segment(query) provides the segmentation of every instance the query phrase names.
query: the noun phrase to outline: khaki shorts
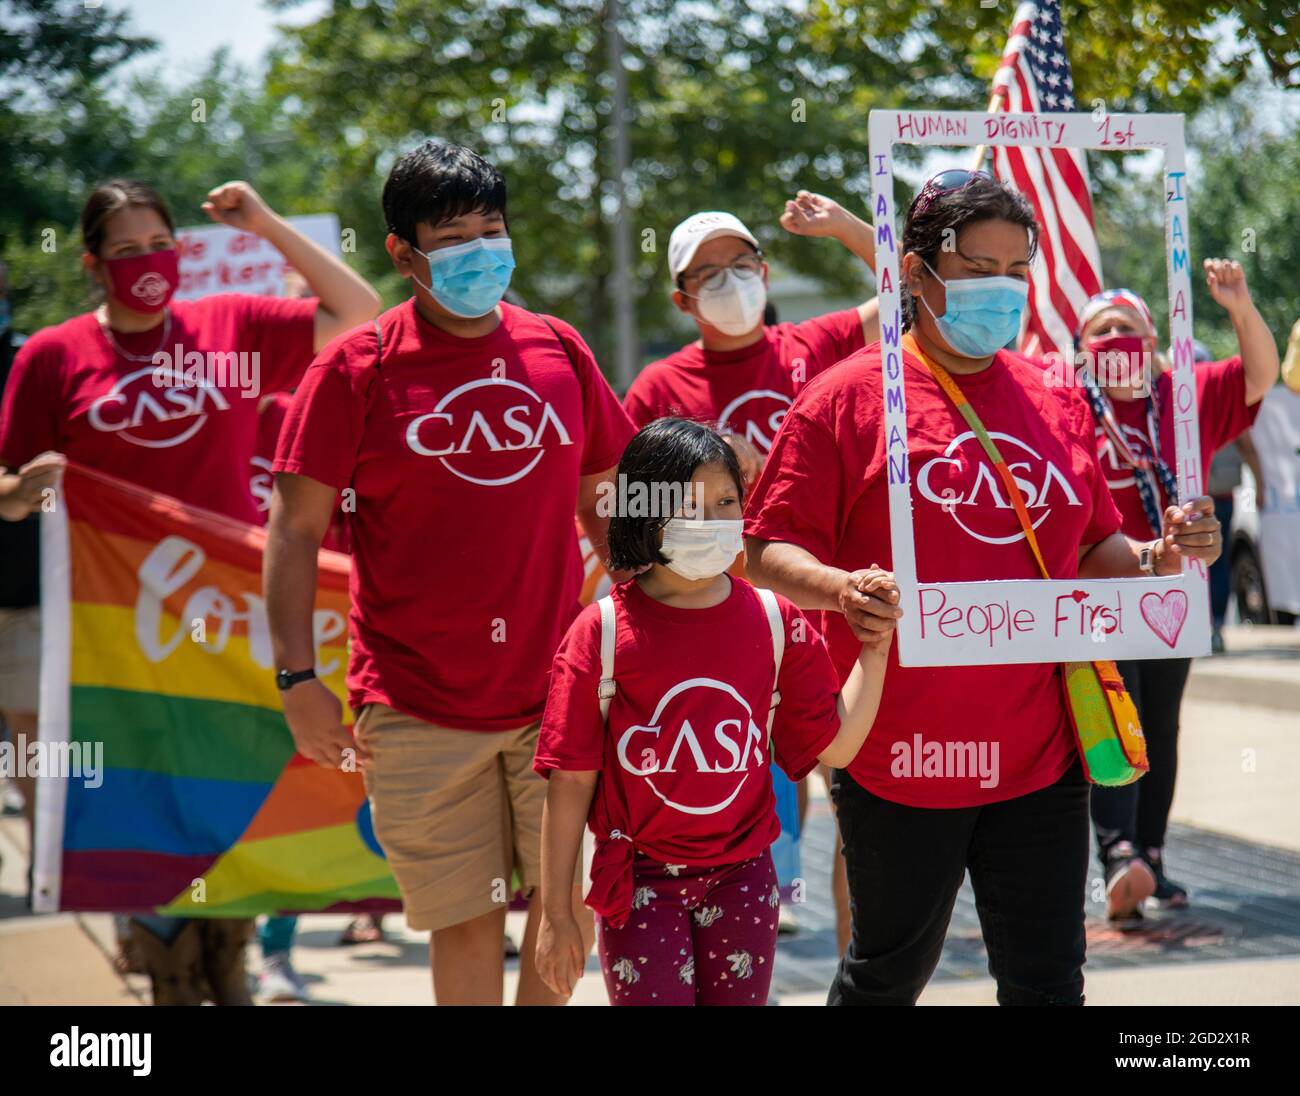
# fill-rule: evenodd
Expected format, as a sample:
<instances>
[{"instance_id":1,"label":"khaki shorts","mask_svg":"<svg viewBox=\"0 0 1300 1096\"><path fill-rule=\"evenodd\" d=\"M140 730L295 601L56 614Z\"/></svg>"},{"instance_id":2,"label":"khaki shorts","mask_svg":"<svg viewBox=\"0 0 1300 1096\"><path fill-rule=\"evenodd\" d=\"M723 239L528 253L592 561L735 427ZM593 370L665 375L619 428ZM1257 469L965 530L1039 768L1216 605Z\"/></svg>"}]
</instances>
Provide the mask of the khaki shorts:
<instances>
[{"instance_id":1,"label":"khaki shorts","mask_svg":"<svg viewBox=\"0 0 1300 1096\"><path fill-rule=\"evenodd\" d=\"M40 611L39 606L20 609L0 608L0 710L15 713L35 713L38 707L40 652L41 644Z\"/></svg>"},{"instance_id":2,"label":"khaki shorts","mask_svg":"<svg viewBox=\"0 0 1300 1096\"><path fill-rule=\"evenodd\" d=\"M430 724L381 704L369 704L357 719L356 736L374 758L363 769L375 833L401 891L407 923L413 931L432 931L460 924L505 906L510 901L512 871L517 871L527 894L540 884L541 821L548 782L532 770L539 724L507 732L464 731Z\"/></svg>"}]
</instances>

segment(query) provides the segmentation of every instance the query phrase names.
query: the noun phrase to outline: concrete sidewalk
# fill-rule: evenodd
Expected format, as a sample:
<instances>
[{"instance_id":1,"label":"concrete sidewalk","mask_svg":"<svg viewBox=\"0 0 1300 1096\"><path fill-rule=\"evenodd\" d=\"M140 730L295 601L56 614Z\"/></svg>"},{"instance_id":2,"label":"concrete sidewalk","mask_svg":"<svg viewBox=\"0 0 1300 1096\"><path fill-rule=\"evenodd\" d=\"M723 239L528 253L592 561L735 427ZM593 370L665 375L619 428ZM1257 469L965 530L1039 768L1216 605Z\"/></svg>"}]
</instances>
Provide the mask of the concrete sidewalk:
<instances>
[{"instance_id":1,"label":"concrete sidewalk","mask_svg":"<svg viewBox=\"0 0 1300 1096\"><path fill-rule=\"evenodd\" d=\"M1184 707L1179 781L1172 814L1174 822L1272 848L1300 851L1300 632L1284 629L1233 629L1227 633L1228 654L1195 662ZM0 1004L147 1004L148 982L141 976L118 977L109 962L114 948L111 918L103 914L32 916L22 910L26 853L25 828L19 818L0 819ZM429 1004L432 1000L426 934L409 932L399 914L386 918L387 939L379 944L339 947L336 942L348 918L340 914L301 917L293 959L316 1004ZM1300 1002L1300 953L1200 962L1190 950L1173 962L1146 962L1130 948L1128 966L1087 968L1087 993L1090 1004L1279 1004ZM800 963L816 972L806 986L829 982L835 958L825 951L827 929L807 912L805 933L779 945L776 970ZM995 1000L993 981L983 975L935 980L922 996L921 1004L992 1004ZM592 956L572 1003L607 1004L598 964ZM826 995L821 989L777 994L781 1005L823 1005ZM808 851L804 871L813 886L824 887L828 867ZM1300 898L1300 891L1264 895L1273 905L1290 911ZM815 778L810 819L826 809L824 790ZM523 936L523 914L508 915L508 930L517 943ZM517 962L507 963L506 1000L514 998ZM1210 917L1213 902L1187 912L1190 917ZM255 945L249 952L250 972L261 962ZM816 952L817 959L795 959Z\"/></svg>"}]
</instances>

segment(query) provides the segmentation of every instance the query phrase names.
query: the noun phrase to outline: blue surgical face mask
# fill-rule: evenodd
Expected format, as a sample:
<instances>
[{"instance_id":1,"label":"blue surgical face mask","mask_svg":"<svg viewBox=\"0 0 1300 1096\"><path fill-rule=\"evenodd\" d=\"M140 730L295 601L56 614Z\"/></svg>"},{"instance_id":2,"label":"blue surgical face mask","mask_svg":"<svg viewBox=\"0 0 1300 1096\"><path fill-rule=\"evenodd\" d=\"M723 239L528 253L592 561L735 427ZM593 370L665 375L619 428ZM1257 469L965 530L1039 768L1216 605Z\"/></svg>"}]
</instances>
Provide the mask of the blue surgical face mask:
<instances>
[{"instance_id":1,"label":"blue surgical face mask","mask_svg":"<svg viewBox=\"0 0 1300 1096\"><path fill-rule=\"evenodd\" d=\"M432 295L441 306L454 315L464 318L475 318L487 314L500 302L509 285L515 264L510 238L490 238L482 237L466 243L427 252L420 252L429 262L430 280L428 286L412 273L413 280Z\"/></svg>"},{"instance_id":2,"label":"blue surgical face mask","mask_svg":"<svg viewBox=\"0 0 1300 1096\"><path fill-rule=\"evenodd\" d=\"M977 277L945 281L925 262L926 267L946 289L946 306L943 316L936 316L924 298L919 298L934 319L940 333L952 349L962 356L974 358L989 357L1007 345L1019 334L1022 314L1027 301L1028 285L1025 281L1005 276Z\"/></svg>"}]
</instances>

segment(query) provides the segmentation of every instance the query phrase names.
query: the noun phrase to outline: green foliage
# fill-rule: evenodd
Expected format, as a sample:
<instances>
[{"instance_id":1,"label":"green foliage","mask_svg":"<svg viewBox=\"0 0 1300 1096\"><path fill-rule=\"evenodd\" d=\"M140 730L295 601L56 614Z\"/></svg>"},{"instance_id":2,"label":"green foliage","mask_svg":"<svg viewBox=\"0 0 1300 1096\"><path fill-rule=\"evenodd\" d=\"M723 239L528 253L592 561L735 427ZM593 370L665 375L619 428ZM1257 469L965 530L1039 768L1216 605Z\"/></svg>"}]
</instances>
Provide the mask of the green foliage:
<instances>
[{"instance_id":1,"label":"green foliage","mask_svg":"<svg viewBox=\"0 0 1300 1096\"><path fill-rule=\"evenodd\" d=\"M1242 262L1253 298L1281 346L1300 312L1300 291L1293 272L1300 267L1300 235L1295 228L1295 211L1300 208L1300 132L1294 124L1278 126L1259 108L1267 90L1256 83L1245 85L1221 105L1206 110L1188 126L1189 172L1187 185L1195 335L1219 358L1236 353L1236 338L1226 314L1209 295L1200 265L1205 258L1230 258ZM1093 157L1094 211L1106 285L1127 285L1146 296L1162 334L1167 335L1167 288L1164 205L1159 178L1143 177L1132 169L1138 157Z\"/></svg>"},{"instance_id":2,"label":"green foliage","mask_svg":"<svg viewBox=\"0 0 1300 1096\"><path fill-rule=\"evenodd\" d=\"M328 149L332 160L326 187L341 196L343 224L355 227L370 273L388 263L380 250L379 177L396 152L427 136L468 144L494 161L507 175L517 256L516 287L530 303L573 319L604 356L611 336L608 313L611 111L602 4L430 3L426 0L339 1L327 17L288 35L267 82L272 95L295 104L298 132ZM860 265L833 243L790 239L776 225L784 200L801 187L824 191L855 206L865 192L866 112L895 98L884 70L860 81L845 43L814 35L815 23L784 5L721 0L708 5L632 0L623 13L633 163L627 180L637 255L635 276L643 332L662 331L669 309L663 252L673 225L698 208L728 208L743 218L787 266L817 275L829 288L846 289L861 283Z\"/></svg>"},{"instance_id":3,"label":"green foliage","mask_svg":"<svg viewBox=\"0 0 1300 1096\"><path fill-rule=\"evenodd\" d=\"M74 224L89 186L118 173L145 179L162 189L181 225L204 221L199 205L210 186L247 177L280 213L334 211L356 234L358 252L348 256L393 304L407 292L386 255L379 192L394 157L427 136L466 143L491 158L506 173L519 266L514 284L531 306L553 311L578 324L604 361L610 361L611 98L602 0L540 3L516 0L335 0L323 18L283 32L264 77L242 70L220 54L182 84L147 75L107 93L115 66L153 45L127 33L122 16L72 0L11 0L0 19L0 81L24 91L0 97L0 239L13 270L18 326L25 331L65 317L86 304ZM664 255L672 226L698 208L729 208L751 225L773 258L840 295L861 285L860 263L832 241L788 237L776 224L785 199L799 188L817 189L868 215L866 116L876 106L984 107L1015 6L936 0L925 5L885 0L625 0L621 20L628 77L631 165L627 179L636 261L634 276L644 349L665 349L675 340ZM1177 1L1098 5L1066 0L1063 9L1080 104L1104 97L1110 110L1197 111L1222 100L1255 56L1283 86L1300 83L1296 5L1268 1L1245 7ZM1296 207L1296 148L1281 136L1257 146L1206 134L1202 181L1191 193L1193 258L1240 251L1240 228L1257 225L1258 250L1247 262L1255 295L1281 318L1296 311L1295 289L1279 272L1295 266L1296 235L1285 231L1286 214ZM1108 281L1127 280L1157 299L1163 279L1163 231L1156 187L1094 163L1100 236ZM1219 311L1198 288L1197 330ZM41 249L45 228L54 228L58 252ZM1242 28L1236 41L1220 40L1231 26Z\"/></svg>"},{"instance_id":4,"label":"green foliage","mask_svg":"<svg viewBox=\"0 0 1300 1096\"><path fill-rule=\"evenodd\" d=\"M1063 0L1060 7L1078 103L1087 110L1095 98L1104 98L1110 111L1191 112L1227 94L1248 75L1256 58L1263 61L1276 84L1300 88L1300 6L1293 0L1254 0L1249 4L1187 0L1127 0L1100 4L1092 0ZM872 72L877 63L890 65L900 56L909 57L907 98L910 103L933 102L936 84L945 84L967 104L987 101L989 86L1004 50L1016 4L1010 0L988 7L965 0L929 0L924 4L895 0L813 0L812 9L825 35L851 38L861 52L861 71Z\"/></svg>"}]
</instances>

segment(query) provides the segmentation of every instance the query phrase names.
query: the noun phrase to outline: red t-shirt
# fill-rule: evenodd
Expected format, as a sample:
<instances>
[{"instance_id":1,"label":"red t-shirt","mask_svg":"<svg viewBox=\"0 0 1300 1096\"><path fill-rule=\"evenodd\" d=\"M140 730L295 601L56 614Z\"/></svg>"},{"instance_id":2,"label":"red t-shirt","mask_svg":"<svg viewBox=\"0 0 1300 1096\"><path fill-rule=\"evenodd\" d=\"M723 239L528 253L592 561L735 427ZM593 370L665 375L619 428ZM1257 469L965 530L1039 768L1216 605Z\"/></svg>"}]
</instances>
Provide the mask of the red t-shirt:
<instances>
[{"instance_id":1,"label":"red t-shirt","mask_svg":"<svg viewBox=\"0 0 1300 1096\"><path fill-rule=\"evenodd\" d=\"M264 525L268 520L274 481L272 469L280 431L292 401L292 394L280 391L264 398L260 405L256 451L250 461L249 489L258 510L260 520ZM341 500L323 538L322 545L325 549L347 554L349 550L344 511Z\"/></svg>"},{"instance_id":2,"label":"red t-shirt","mask_svg":"<svg viewBox=\"0 0 1300 1096\"><path fill-rule=\"evenodd\" d=\"M580 478L615 466L634 429L580 336L561 320L550 319L560 337L536 314L502 303L502 321L490 335L470 339L454 337L426 321L409 301L382 314L383 360L379 369L374 325L366 324L333 341L317 358L299 386L281 433L273 471L299 474L356 495L348 527L352 551L349 690L352 709L377 701L426 721L459 729L491 731L520 728L538 719L544 706L547 670L561 636L578 611L582 566L574 524Z\"/></svg>"},{"instance_id":3,"label":"red t-shirt","mask_svg":"<svg viewBox=\"0 0 1300 1096\"><path fill-rule=\"evenodd\" d=\"M600 772L588 823L598 840L588 903L604 915L617 917L631 897L630 869L634 850L663 863L704 866L733 863L760 855L780 833L769 769L773 757L793 781L805 777L838 732L835 672L821 637L798 608L777 595L786 636L779 681L780 694L769 752L766 727L773 686L772 638L764 608L751 585L734 577L729 597L708 609L682 609L651 599L634 580L617 585L612 592L617 614L614 678L616 686L606 726L599 712L601 618L598 605L589 605L571 626L556 655L533 768L545 776L553 769ZM609 838L615 829L631 839Z\"/></svg>"},{"instance_id":4,"label":"red t-shirt","mask_svg":"<svg viewBox=\"0 0 1300 1096\"><path fill-rule=\"evenodd\" d=\"M92 312L35 333L17 353L0 414L0 461L13 470L45 450L59 451L73 461L196 505L257 525L260 519L248 486L248 461L255 448L261 395L294 387L312 359L316 300L226 294L171 304L172 324L165 346L161 346L162 326L143 333L113 335L125 352L141 355L163 350L174 360L178 353L245 354L243 376L255 376L260 388L255 398L241 389L239 360L214 360L213 387L187 385L160 389L154 384L155 364L126 360L111 347Z\"/></svg>"},{"instance_id":5,"label":"red t-shirt","mask_svg":"<svg viewBox=\"0 0 1300 1096\"><path fill-rule=\"evenodd\" d=\"M847 770L857 782L881 797L906 805L936 808L962 807L1009 799L1047 786L1063 776L1076 756L1056 663L1008 666L900 667L895 643L892 648L881 705L871 736ZM880 347L872 345L821 376L802 392L789 412L747 505L746 535L800 545L826 564L852 571L874 563L891 568ZM1041 367L1005 350L980 374L955 377L1021 486L1043 555L1053 578L1075 577L1079 546L1093 544L1118 530L1119 520L1090 441L1089 410L1075 391L1044 387ZM926 582L1041 578L1002 483L966 423L921 362L904 354L909 453L918 577ZM973 742L997 753L995 784L977 775L920 775L930 743ZM860 648L841 614L827 612L822 627L842 682Z\"/></svg>"},{"instance_id":6,"label":"red t-shirt","mask_svg":"<svg viewBox=\"0 0 1300 1096\"><path fill-rule=\"evenodd\" d=\"M1196 363L1195 370L1202 480L1193 493L1205 495L1210 463L1215 452L1238 437L1255 422L1261 403L1248 406L1245 401L1245 372L1240 356L1221 361ZM1099 458L1122 520L1122 532L1137 540L1149 540L1161 531L1152 529L1144 511L1132 468L1118 458L1111 443L1098 424L1095 432ZM1152 456L1146 400L1111 400L1117 422L1134 456L1148 459ZM1155 389L1160 412L1159 431L1160 454L1176 477L1175 420L1171 372L1165 372L1157 379ZM1170 505L1157 478L1160 511Z\"/></svg>"},{"instance_id":7,"label":"red t-shirt","mask_svg":"<svg viewBox=\"0 0 1300 1096\"><path fill-rule=\"evenodd\" d=\"M629 415L638 428L656 419L670 415L708 422L723 422L766 454L792 398L808 381L863 346L862 322L856 308L827 314L799 324L787 323L763 327L763 337L746 348L728 352L709 351L694 342L643 369L630 386L624 402Z\"/></svg>"}]
</instances>

